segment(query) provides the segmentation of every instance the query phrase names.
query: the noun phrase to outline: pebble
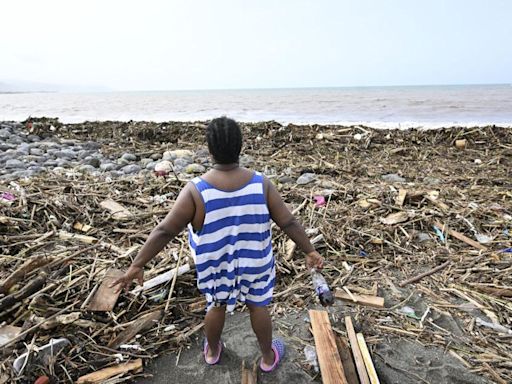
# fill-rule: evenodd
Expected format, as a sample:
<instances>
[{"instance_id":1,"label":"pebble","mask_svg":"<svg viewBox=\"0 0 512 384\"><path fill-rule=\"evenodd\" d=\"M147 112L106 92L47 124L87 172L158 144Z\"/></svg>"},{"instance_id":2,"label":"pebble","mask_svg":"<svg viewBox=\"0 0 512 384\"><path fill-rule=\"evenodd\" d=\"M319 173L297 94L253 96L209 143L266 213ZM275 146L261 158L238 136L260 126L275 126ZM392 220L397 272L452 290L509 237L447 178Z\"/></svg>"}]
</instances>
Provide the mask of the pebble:
<instances>
[{"instance_id":1,"label":"pebble","mask_svg":"<svg viewBox=\"0 0 512 384\"><path fill-rule=\"evenodd\" d=\"M157 162L153 161L149 163L145 166L146 171L147 170L151 170L151 171L155 170L155 165L156 167Z\"/></svg>"},{"instance_id":2,"label":"pebble","mask_svg":"<svg viewBox=\"0 0 512 384\"><path fill-rule=\"evenodd\" d=\"M42 156L44 153L44 151L43 150L39 148L33 147L32 149L31 147L29 151L30 155L38 156Z\"/></svg>"},{"instance_id":3,"label":"pebble","mask_svg":"<svg viewBox=\"0 0 512 384\"><path fill-rule=\"evenodd\" d=\"M191 164L190 164L185 168L185 172L190 174L197 173L202 173L206 171L206 169L203 165L195 163Z\"/></svg>"},{"instance_id":4,"label":"pebble","mask_svg":"<svg viewBox=\"0 0 512 384\"><path fill-rule=\"evenodd\" d=\"M83 164L85 165L81 165L78 169L83 172L92 172L96 171L96 167L93 166L89 164Z\"/></svg>"},{"instance_id":5,"label":"pebble","mask_svg":"<svg viewBox=\"0 0 512 384\"><path fill-rule=\"evenodd\" d=\"M162 157L163 160L173 160L183 158L188 158L192 159L194 155L193 151L188 150L178 149L179 150L168 151L164 152L163 156Z\"/></svg>"},{"instance_id":6,"label":"pebble","mask_svg":"<svg viewBox=\"0 0 512 384\"><path fill-rule=\"evenodd\" d=\"M152 162L154 161L150 158L142 158L140 161L141 166L144 168L151 162Z\"/></svg>"},{"instance_id":7,"label":"pebble","mask_svg":"<svg viewBox=\"0 0 512 384\"><path fill-rule=\"evenodd\" d=\"M86 165L92 166L94 168L99 168L101 164L101 161L97 158L92 158L87 160Z\"/></svg>"},{"instance_id":8,"label":"pebble","mask_svg":"<svg viewBox=\"0 0 512 384\"><path fill-rule=\"evenodd\" d=\"M315 180L316 176L314 173L304 173L297 179L296 183L300 185L304 185L310 183Z\"/></svg>"},{"instance_id":9,"label":"pebble","mask_svg":"<svg viewBox=\"0 0 512 384\"><path fill-rule=\"evenodd\" d=\"M18 169L23 168L23 170L26 166L27 165L23 162L19 160L15 159L10 159L6 161L5 168L8 169Z\"/></svg>"},{"instance_id":10,"label":"pebble","mask_svg":"<svg viewBox=\"0 0 512 384\"><path fill-rule=\"evenodd\" d=\"M124 153L121 157L121 159L125 160L129 162L133 162L137 160L137 156L131 153Z\"/></svg>"},{"instance_id":11,"label":"pebble","mask_svg":"<svg viewBox=\"0 0 512 384\"><path fill-rule=\"evenodd\" d=\"M192 163L192 160L189 158L176 158L173 163L175 167L176 168L181 170L188 166L188 165Z\"/></svg>"},{"instance_id":12,"label":"pebble","mask_svg":"<svg viewBox=\"0 0 512 384\"><path fill-rule=\"evenodd\" d=\"M139 172L141 169L141 167L139 165L135 164L130 164L132 165L127 165L120 169L125 174L131 174Z\"/></svg>"},{"instance_id":13,"label":"pebble","mask_svg":"<svg viewBox=\"0 0 512 384\"><path fill-rule=\"evenodd\" d=\"M103 171L112 171L117 169L119 167L116 164L112 163L102 163L99 168Z\"/></svg>"},{"instance_id":14,"label":"pebble","mask_svg":"<svg viewBox=\"0 0 512 384\"><path fill-rule=\"evenodd\" d=\"M393 173L389 174L386 174L381 176L381 177L384 181L392 183L396 182L397 183L401 183L406 182L406 179L397 174Z\"/></svg>"},{"instance_id":15,"label":"pebble","mask_svg":"<svg viewBox=\"0 0 512 384\"><path fill-rule=\"evenodd\" d=\"M289 184L294 182L294 179L292 177L285 175L278 178L278 182L282 184Z\"/></svg>"}]
</instances>

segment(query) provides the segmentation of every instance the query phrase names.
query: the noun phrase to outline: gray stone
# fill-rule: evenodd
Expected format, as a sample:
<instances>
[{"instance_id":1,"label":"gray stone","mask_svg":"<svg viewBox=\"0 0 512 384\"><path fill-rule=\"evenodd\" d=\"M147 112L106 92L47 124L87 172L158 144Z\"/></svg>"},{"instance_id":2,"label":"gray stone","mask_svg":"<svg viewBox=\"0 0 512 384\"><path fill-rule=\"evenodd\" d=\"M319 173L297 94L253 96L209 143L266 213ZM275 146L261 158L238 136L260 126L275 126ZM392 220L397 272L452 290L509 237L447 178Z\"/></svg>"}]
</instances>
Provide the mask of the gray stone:
<instances>
[{"instance_id":1,"label":"gray stone","mask_svg":"<svg viewBox=\"0 0 512 384\"><path fill-rule=\"evenodd\" d=\"M48 160L44 162L44 166L49 168L54 167L58 166L57 165L57 161L52 159Z\"/></svg>"},{"instance_id":2,"label":"gray stone","mask_svg":"<svg viewBox=\"0 0 512 384\"><path fill-rule=\"evenodd\" d=\"M7 151L7 150L16 148L16 145L7 143L0 143L0 151Z\"/></svg>"},{"instance_id":3,"label":"gray stone","mask_svg":"<svg viewBox=\"0 0 512 384\"><path fill-rule=\"evenodd\" d=\"M130 161L126 159L121 157L122 158L117 159L117 164L119 164L121 166L125 166L131 164L131 161Z\"/></svg>"},{"instance_id":4,"label":"gray stone","mask_svg":"<svg viewBox=\"0 0 512 384\"><path fill-rule=\"evenodd\" d=\"M29 152L31 155L40 156L44 154L44 151L42 149L38 148L30 148Z\"/></svg>"},{"instance_id":5,"label":"gray stone","mask_svg":"<svg viewBox=\"0 0 512 384\"><path fill-rule=\"evenodd\" d=\"M27 143L23 143L19 145L17 149L16 149L19 154L25 155L29 155L30 151L30 147Z\"/></svg>"},{"instance_id":6,"label":"gray stone","mask_svg":"<svg viewBox=\"0 0 512 384\"><path fill-rule=\"evenodd\" d=\"M101 148L101 145L98 143L90 141L84 143L82 143L82 147L87 150L90 150L95 151Z\"/></svg>"},{"instance_id":7,"label":"gray stone","mask_svg":"<svg viewBox=\"0 0 512 384\"><path fill-rule=\"evenodd\" d=\"M153 154L149 157L153 160L158 160L162 158L162 155L158 153L155 153Z\"/></svg>"},{"instance_id":8,"label":"gray stone","mask_svg":"<svg viewBox=\"0 0 512 384\"><path fill-rule=\"evenodd\" d=\"M33 173L38 173L46 170L46 168L38 165L34 165L29 167L28 166L28 170L35 172Z\"/></svg>"},{"instance_id":9,"label":"gray stone","mask_svg":"<svg viewBox=\"0 0 512 384\"><path fill-rule=\"evenodd\" d=\"M118 167L119 166L113 163L102 163L100 166L100 168L101 170L106 172L107 171L112 171L117 169Z\"/></svg>"},{"instance_id":10,"label":"gray stone","mask_svg":"<svg viewBox=\"0 0 512 384\"><path fill-rule=\"evenodd\" d=\"M173 161L173 165L177 168L183 169L187 166L192 163L192 159L190 158L177 158Z\"/></svg>"},{"instance_id":11,"label":"gray stone","mask_svg":"<svg viewBox=\"0 0 512 384\"><path fill-rule=\"evenodd\" d=\"M406 179L397 174L393 173L391 174L386 174L381 176L382 179L387 182L392 183L401 183L406 182Z\"/></svg>"},{"instance_id":12,"label":"gray stone","mask_svg":"<svg viewBox=\"0 0 512 384\"><path fill-rule=\"evenodd\" d=\"M77 153L70 149L63 149L61 150L56 152L55 155L57 158L64 159L74 159L77 157Z\"/></svg>"},{"instance_id":13,"label":"gray stone","mask_svg":"<svg viewBox=\"0 0 512 384\"><path fill-rule=\"evenodd\" d=\"M20 137L16 135L11 135L5 140L9 143L14 144L21 144L23 143L23 139Z\"/></svg>"},{"instance_id":14,"label":"gray stone","mask_svg":"<svg viewBox=\"0 0 512 384\"><path fill-rule=\"evenodd\" d=\"M139 165L135 164L131 164L131 165L124 166L121 170L124 174L133 174L138 172L142 169L141 168Z\"/></svg>"},{"instance_id":15,"label":"gray stone","mask_svg":"<svg viewBox=\"0 0 512 384\"><path fill-rule=\"evenodd\" d=\"M109 172L110 177L115 178L116 178L120 177L124 175L123 172L115 170L113 170Z\"/></svg>"},{"instance_id":16,"label":"gray stone","mask_svg":"<svg viewBox=\"0 0 512 384\"><path fill-rule=\"evenodd\" d=\"M10 159L6 161L5 168L8 169L22 169L26 168L26 164L23 162L19 160L15 159Z\"/></svg>"},{"instance_id":17,"label":"gray stone","mask_svg":"<svg viewBox=\"0 0 512 384\"><path fill-rule=\"evenodd\" d=\"M204 166L200 164L194 163L189 165L185 168L185 172L190 174L197 173L202 173L206 170Z\"/></svg>"},{"instance_id":18,"label":"gray stone","mask_svg":"<svg viewBox=\"0 0 512 384\"><path fill-rule=\"evenodd\" d=\"M93 167L94 168L99 168L101 164L100 160L97 158L92 158L88 160L87 159L86 165L89 165Z\"/></svg>"},{"instance_id":19,"label":"gray stone","mask_svg":"<svg viewBox=\"0 0 512 384\"><path fill-rule=\"evenodd\" d=\"M93 172L97 169L94 166L86 164L82 165L78 168L78 169L83 172Z\"/></svg>"},{"instance_id":20,"label":"gray stone","mask_svg":"<svg viewBox=\"0 0 512 384\"><path fill-rule=\"evenodd\" d=\"M60 167L65 168L70 166L70 161L66 159L58 159L57 162L57 167Z\"/></svg>"},{"instance_id":21,"label":"gray stone","mask_svg":"<svg viewBox=\"0 0 512 384\"><path fill-rule=\"evenodd\" d=\"M200 157L200 158L204 157L208 158L210 154L208 149L206 148L202 148L196 151L196 157Z\"/></svg>"},{"instance_id":22,"label":"gray stone","mask_svg":"<svg viewBox=\"0 0 512 384\"><path fill-rule=\"evenodd\" d=\"M417 234L417 238L419 242L422 242L429 241L431 238L429 234L424 232L421 232Z\"/></svg>"},{"instance_id":23,"label":"gray stone","mask_svg":"<svg viewBox=\"0 0 512 384\"><path fill-rule=\"evenodd\" d=\"M436 185L441 184L442 181L438 178L436 178L428 176L423 179L423 181L424 183L432 185Z\"/></svg>"},{"instance_id":24,"label":"gray stone","mask_svg":"<svg viewBox=\"0 0 512 384\"><path fill-rule=\"evenodd\" d=\"M146 165L153 161L151 158L142 158L140 161L141 166L144 168L146 167Z\"/></svg>"},{"instance_id":25,"label":"gray stone","mask_svg":"<svg viewBox=\"0 0 512 384\"><path fill-rule=\"evenodd\" d=\"M27 140L28 141L32 143L37 143L41 141L41 137L40 137L36 135L29 134L26 138Z\"/></svg>"},{"instance_id":26,"label":"gray stone","mask_svg":"<svg viewBox=\"0 0 512 384\"><path fill-rule=\"evenodd\" d=\"M278 182L282 184L289 184L294 182L294 179L292 177L285 175L278 178Z\"/></svg>"},{"instance_id":27,"label":"gray stone","mask_svg":"<svg viewBox=\"0 0 512 384\"><path fill-rule=\"evenodd\" d=\"M0 130L0 139L2 139L4 140L9 138L12 134L11 130L7 128L3 128L1 129Z\"/></svg>"},{"instance_id":28,"label":"gray stone","mask_svg":"<svg viewBox=\"0 0 512 384\"><path fill-rule=\"evenodd\" d=\"M126 161L133 162L137 160L137 156L131 153L124 153L121 157L121 159L128 160Z\"/></svg>"},{"instance_id":29,"label":"gray stone","mask_svg":"<svg viewBox=\"0 0 512 384\"><path fill-rule=\"evenodd\" d=\"M157 163L158 162L153 161L149 163L145 166L146 171L147 170L154 171L155 167Z\"/></svg>"},{"instance_id":30,"label":"gray stone","mask_svg":"<svg viewBox=\"0 0 512 384\"><path fill-rule=\"evenodd\" d=\"M173 160L181 158L186 158L190 160L189 163L190 164L194 155L193 151L187 150L182 150L178 150L168 151L164 152L163 156L162 157L163 160Z\"/></svg>"},{"instance_id":31,"label":"gray stone","mask_svg":"<svg viewBox=\"0 0 512 384\"><path fill-rule=\"evenodd\" d=\"M297 179L296 183L300 185L304 185L312 182L315 180L316 176L314 173L304 173Z\"/></svg>"}]
</instances>

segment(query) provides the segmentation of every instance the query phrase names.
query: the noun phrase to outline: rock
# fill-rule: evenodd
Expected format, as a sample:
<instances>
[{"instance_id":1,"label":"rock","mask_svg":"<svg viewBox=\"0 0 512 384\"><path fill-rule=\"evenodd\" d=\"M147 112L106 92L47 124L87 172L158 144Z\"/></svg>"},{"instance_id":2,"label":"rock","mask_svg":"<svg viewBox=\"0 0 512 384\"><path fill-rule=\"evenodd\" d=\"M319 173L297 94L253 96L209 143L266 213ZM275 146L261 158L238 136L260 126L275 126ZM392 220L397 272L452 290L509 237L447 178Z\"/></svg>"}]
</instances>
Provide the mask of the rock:
<instances>
[{"instance_id":1,"label":"rock","mask_svg":"<svg viewBox=\"0 0 512 384\"><path fill-rule=\"evenodd\" d=\"M117 164L121 166L125 166L131 164L131 161L128 160L121 157L122 158L117 159Z\"/></svg>"},{"instance_id":2,"label":"rock","mask_svg":"<svg viewBox=\"0 0 512 384\"><path fill-rule=\"evenodd\" d=\"M149 163L145 166L146 171L147 170L150 170L151 171L155 170L155 165L156 167L157 162L153 161Z\"/></svg>"},{"instance_id":3,"label":"rock","mask_svg":"<svg viewBox=\"0 0 512 384\"><path fill-rule=\"evenodd\" d=\"M423 179L423 181L424 183L432 185L436 185L441 184L441 180L440 179L428 176Z\"/></svg>"},{"instance_id":4,"label":"rock","mask_svg":"<svg viewBox=\"0 0 512 384\"><path fill-rule=\"evenodd\" d=\"M32 143L37 143L41 141L41 137L40 137L36 135L30 134L26 136L27 141L28 141Z\"/></svg>"},{"instance_id":5,"label":"rock","mask_svg":"<svg viewBox=\"0 0 512 384\"><path fill-rule=\"evenodd\" d=\"M101 148L101 145L98 143L90 141L84 143L82 143L82 147L87 150L90 150L95 151Z\"/></svg>"},{"instance_id":6,"label":"rock","mask_svg":"<svg viewBox=\"0 0 512 384\"><path fill-rule=\"evenodd\" d=\"M110 177L115 178L116 178L120 177L124 175L123 172L115 170L113 170L109 172Z\"/></svg>"},{"instance_id":7,"label":"rock","mask_svg":"<svg viewBox=\"0 0 512 384\"><path fill-rule=\"evenodd\" d=\"M176 169L182 170L183 169L187 166L192 163L192 159L190 158L178 158L174 160L173 163Z\"/></svg>"},{"instance_id":8,"label":"rock","mask_svg":"<svg viewBox=\"0 0 512 384\"><path fill-rule=\"evenodd\" d=\"M61 150L56 152L55 155L57 158L64 159L73 159L77 157L77 153L70 149L63 149Z\"/></svg>"},{"instance_id":9,"label":"rock","mask_svg":"<svg viewBox=\"0 0 512 384\"><path fill-rule=\"evenodd\" d=\"M162 155L158 153L155 153L153 154L149 157L153 160L158 160L162 158Z\"/></svg>"},{"instance_id":10,"label":"rock","mask_svg":"<svg viewBox=\"0 0 512 384\"><path fill-rule=\"evenodd\" d=\"M112 171L117 169L118 167L119 166L113 163L102 163L99 167L101 170L106 172L108 171Z\"/></svg>"},{"instance_id":11,"label":"rock","mask_svg":"<svg viewBox=\"0 0 512 384\"><path fill-rule=\"evenodd\" d=\"M204 158L204 157L208 158L210 154L208 149L206 148L202 148L196 151L196 157L199 158Z\"/></svg>"},{"instance_id":12,"label":"rock","mask_svg":"<svg viewBox=\"0 0 512 384\"><path fill-rule=\"evenodd\" d=\"M44 162L44 166L49 168L57 166L57 161L55 160L48 160Z\"/></svg>"},{"instance_id":13,"label":"rock","mask_svg":"<svg viewBox=\"0 0 512 384\"><path fill-rule=\"evenodd\" d=\"M295 181L292 177L285 175L278 178L278 182L282 184L289 184L294 182Z\"/></svg>"},{"instance_id":14,"label":"rock","mask_svg":"<svg viewBox=\"0 0 512 384\"><path fill-rule=\"evenodd\" d=\"M16 148L16 145L7 143L0 143L0 151L7 151L7 150Z\"/></svg>"},{"instance_id":15,"label":"rock","mask_svg":"<svg viewBox=\"0 0 512 384\"><path fill-rule=\"evenodd\" d=\"M11 130L7 128L4 128L0 129L0 139L4 140L9 138L12 134Z\"/></svg>"},{"instance_id":16,"label":"rock","mask_svg":"<svg viewBox=\"0 0 512 384\"><path fill-rule=\"evenodd\" d=\"M202 165L200 164L194 163L189 165L185 168L185 172L190 174L197 173L201 173L205 172L206 168Z\"/></svg>"},{"instance_id":17,"label":"rock","mask_svg":"<svg viewBox=\"0 0 512 384\"><path fill-rule=\"evenodd\" d=\"M83 172L94 172L96 169L97 168L93 166L88 164L83 164L85 165L81 165L78 169Z\"/></svg>"},{"instance_id":18,"label":"rock","mask_svg":"<svg viewBox=\"0 0 512 384\"><path fill-rule=\"evenodd\" d=\"M296 183L299 185L304 185L310 183L315 180L316 176L314 173L304 173L297 179Z\"/></svg>"},{"instance_id":19,"label":"rock","mask_svg":"<svg viewBox=\"0 0 512 384\"><path fill-rule=\"evenodd\" d=\"M30 148L29 152L31 156L32 155L37 156L41 156L45 153L44 152L42 149L38 148Z\"/></svg>"},{"instance_id":20,"label":"rock","mask_svg":"<svg viewBox=\"0 0 512 384\"><path fill-rule=\"evenodd\" d=\"M124 153L121 157L121 159L123 159L129 162L133 162L137 160L137 156L131 153Z\"/></svg>"},{"instance_id":21,"label":"rock","mask_svg":"<svg viewBox=\"0 0 512 384\"><path fill-rule=\"evenodd\" d=\"M419 242L423 242L428 241L431 239L429 234L424 232L421 232L417 234L417 239Z\"/></svg>"},{"instance_id":22,"label":"rock","mask_svg":"<svg viewBox=\"0 0 512 384\"><path fill-rule=\"evenodd\" d=\"M94 168L99 168L101 164L100 160L97 158L91 158L84 164L87 165L92 166Z\"/></svg>"},{"instance_id":23,"label":"rock","mask_svg":"<svg viewBox=\"0 0 512 384\"><path fill-rule=\"evenodd\" d=\"M391 174L386 174L381 176L382 179L387 182L394 183L401 183L406 182L406 179L398 175L398 174L393 173Z\"/></svg>"},{"instance_id":24,"label":"rock","mask_svg":"<svg viewBox=\"0 0 512 384\"><path fill-rule=\"evenodd\" d=\"M34 165L27 168L29 171L33 171L34 173L38 173L46 170L46 168L38 165Z\"/></svg>"},{"instance_id":25,"label":"rock","mask_svg":"<svg viewBox=\"0 0 512 384\"><path fill-rule=\"evenodd\" d=\"M192 151L188 150L175 150L171 151L165 151L162 157L163 160L172 160L186 158L190 159L189 164L192 162L192 157L193 159L194 154Z\"/></svg>"},{"instance_id":26,"label":"rock","mask_svg":"<svg viewBox=\"0 0 512 384\"><path fill-rule=\"evenodd\" d=\"M65 168L70 166L70 161L66 159L58 159L57 162L57 167Z\"/></svg>"},{"instance_id":27,"label":"rock","mask_svg":"<svg viewBox=\"0 0 512 384\"><path fill-rule=\"evenodd\" d=\"M6 161L5 166L6 169L24 169L26 168L26 164L23 162L19 160L15 159L10 159Z\"/></svg>"},{"instance_id":28,"label":"rock","mask_svg":"<svg viewBox=\"0 0 512 384\"><path fill-rule=\"evenodd\" d=\"M159 175L164 176L172 172L172 164L170 161L164 160L155 164L154 169L155 172Z\"/></svg>"},{"instance_id":29,"label":"rock","mask_svg":"<svg viewBox=\"0 0 512 384\"><path fill-rule=\"evenodd\" d=\"M23 139L20 137L16 135L11 135L5 140L9 143L14 144L21 144L23 143Z\"/></svg>"},{"instance_id":30,"label":"rock","mask_svg":"<svg viewBox=\"0 0 512 384\"><path fill-rule=\"evenodd\" d=\"M151 162L152 162L154 161L150 158L142 158L140 161L141 166L144 168Z\"/></svg>"},{"instance_id":31,"label":"rock","mask_svg":"<svg viewBox=\"0 0 512 384\"><path fill-rule=\"evenodd\" d=\"M125 174L133 174L138 172L142 169L141 168L139 165L135 164L130 164L132 165L127 165L120 169Z\"/></svg>"},{"instance_id":32,"label":"rock","mask_svg":"<svg viewBox=\"0 0 512 384\"><path fill-rule=\"evenodd\" d=\"M240 166L245 167L250 166L254 164L254 159L252 156L248 155L242 155L239 160Z\"/></svg>"}]
</instances>

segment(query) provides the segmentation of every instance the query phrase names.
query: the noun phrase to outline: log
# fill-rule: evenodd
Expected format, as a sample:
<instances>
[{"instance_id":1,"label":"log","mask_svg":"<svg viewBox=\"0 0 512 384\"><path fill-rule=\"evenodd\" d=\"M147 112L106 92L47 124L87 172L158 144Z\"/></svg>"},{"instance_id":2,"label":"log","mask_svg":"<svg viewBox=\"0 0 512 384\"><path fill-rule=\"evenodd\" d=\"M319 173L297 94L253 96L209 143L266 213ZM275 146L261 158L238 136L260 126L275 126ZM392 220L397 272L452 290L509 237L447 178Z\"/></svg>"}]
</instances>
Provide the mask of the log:
<instances>
[{"instance_id":1,"label":"log","mask_svg":"<svg viewBox=\"0 0 512 384\"><path fill-rule=\"evenodd\" d=\"M309 313L319 364L322 377L322 382L325 384L346 384L347 382L340 356L337 349L335 337L331 327L327 311L310 310Z\"/></svg>"},{"instance_id":2,"label":"log","mask_svg":"<svg viewBox=\"0 0 512 384\"><path fill-rule=\"evenodd\" d=\"M0 312L8 308L33 294L41 289L44 285L48 277L47 273L43 272L38 276L30 281L18 291L15 292L1 299L0 300Z\"/></svg>"},{"instance_id":3,"label":"log","mask_svg":"<svg viewBox=\"0 0 512 384\"><path fill-rule=\"evenodd\" d=\"M130 219L134 216L133 215L129 210L120 204L115 201L111 199L106 199L100 203L100 206L105 209L111 212L112 216L113 219L121 221Z\"/></svg>"},{"instance_id":4,"label":"log","mask_svg":"<svg viewBox=\"0 0 512 384\"><path fill-rule=\"evenodd\" d=\"M74 240L88 244L92 244L96 242L97 238L90 236L72 233L70 233L63 230L59 231L59 239L64 240Z\"/></svg>"},{"instance_id":5,"label":"log","mask_svg":"<svg viewBox=\"0 0 512 384\"><path fill-rule=\"evenodd\" d=\"M362 333L357 333L356 337L358 342L359 348L361 352L366 368L371 384L380 384L380 382L368 349L363 335Z\"/></svg>"},{"instance_id":6,"label":"log","mask_svg":"<svg viewBox=\"0 0 512 384\"><path fill-rule=\"evenodd\" d=\"M431 275L447 267L451 262L450 260L449 260L444 263L430 270L411 278L403 281L398 286L403 287L408 284L416 282L427 276Z\"/></svg>"},{"instance_id":7,"label":"log","mask_svg":"<svg viewBox=\"0 0 512 384\"><path fill-rule=\"evenodd\" d=\"M132 371L141 371L143 368L142 359L138 358L136 360L110 367L102 369L98 371L79 377L76 383L79 384L92 384L101 383L110 378L118 375Z\"/></svg>"},{"instance_id":8,"label":"log","mask_svg":"<svg viewBox=\"0 0 512 384\"><path fill-rule=\"evenodd\" d=\"M109 269L106 273L100 286L95 293L93 297L86 308L91 311L112 311L117 301L121 291L117 289L117 286L110 288L111 284L113 284L115 280L123 276L124 272L118 269Z\"/></svg>"},{"instance_id":9,"label":"log","mask_svg":"<svg viewBox=\"0 0 512 384\"><path fill-rule=\"evenodd\" d=\"M52 262L56 258L52 257L42 256L38 256L29 259L24 263L15 271L10 275L7 278L0 286L0 294L5 294L9 292L10 288L20 281L24 280L29 273L37 269L47 265Z\"/></svg>"},{"instance_id":10,"label":"log","mask_svg":"<svg viewBox=\"0 0 512 384\"><path fill-rule=\"evenodd\" d=\"M144 282L142 287L139 286L132 290L131 293L136 294L141 291L145 291L169 281L173 278L177 268L173 268L173 269ZM178 268L178 276L179 276L190 271L190 264L185 264Z\"/></svg>"},{"instance_id":11,"label":"log","mask_svg":"<svg viewBox=\"0 0 512 384\"><path fill-rule=\"evenodd\" d=\"M339 290L335 290L335 297L350 303L368 306L379 308L384 308L384 297L366 295L362 294L351 294L357 300L356 302L351 298L349 294Z\"/></svg>"},{"instance_id":12,"label":"log","mask_svg":"<svg viewBox=\"0 0 512 384\"><path fill-rule=\"evenodd\" d=\"M346 328L352 351L356 368L359 378L361 384L371 384L367 373L365 364L360 350L355 331L353 326L351 317L346 315L345 320Z\"/></svg>"},{"instance_id":13,"label":"log","mask_svg":"<svg viewBox=\"0 0 512 384\"><path fill-rule=\"evenodd\" d=\"M461 233L456 231L449 228L445 225L438 222L434 224L442 230L442 231L446 230L446 231L449 235L454 237L461 241L462 241L469 245L481 250L485 251L488 249L487 248L476 241L469 238Z\"/></svg>"},{"instance_id":14,"label":"log","mask_svg":"<svg viewBox=\"0 0 512 384\"><path fill-rule=\"evenodd\" d=\"M337 346L341 361L343 366L346 379L348 384L359 384L359 380L354 362L350 348L345 340L340 337L341 336L336 335L335 337Z\"/></svg>"},{"instance_id":15,"label":"log","mask_svg":"<svg viewBox=\"0 0 512 384\"><path fill-rule=\"evenodd\" d=\"M117 349L120 345L128 342L140 332L145 330L153 326L156 322L160 320L163 315L163 311L159 310L156 310L140 317L126 329L122 332L108 344L108 348Z\"/></svg>"}]
</instances>

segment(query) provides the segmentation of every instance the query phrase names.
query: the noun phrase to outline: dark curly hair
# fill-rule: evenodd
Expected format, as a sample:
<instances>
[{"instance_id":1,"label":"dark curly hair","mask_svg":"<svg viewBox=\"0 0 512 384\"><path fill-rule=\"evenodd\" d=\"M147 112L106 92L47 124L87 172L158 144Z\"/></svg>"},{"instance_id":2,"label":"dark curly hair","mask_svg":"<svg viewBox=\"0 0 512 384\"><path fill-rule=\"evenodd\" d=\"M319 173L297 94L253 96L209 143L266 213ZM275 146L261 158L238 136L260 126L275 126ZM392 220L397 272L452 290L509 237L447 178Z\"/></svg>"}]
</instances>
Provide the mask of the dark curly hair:
<instances>
[{"instance_id":1,"label":"dark curly hair","mask_svg":"<svg viewBox=\"0 0 512 384\"><path fill-rule=\"evenodd\" d=\"M221 164L225 164L238 163L242 145L242 134L239 124L232 119L225 117L221 117L212 120L206 130L206 137L210 154L212 155L216 163Z\"/></svg>"}]
</instances>

